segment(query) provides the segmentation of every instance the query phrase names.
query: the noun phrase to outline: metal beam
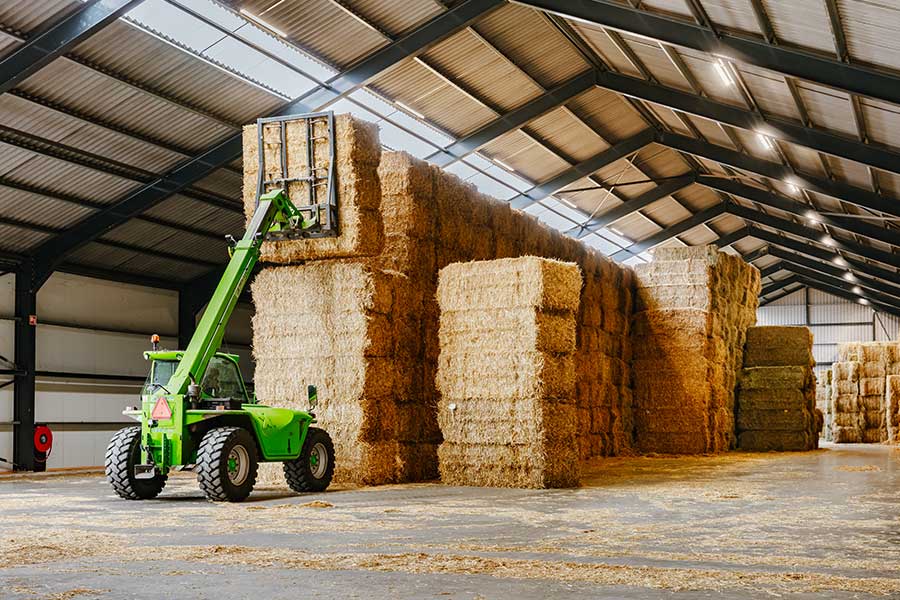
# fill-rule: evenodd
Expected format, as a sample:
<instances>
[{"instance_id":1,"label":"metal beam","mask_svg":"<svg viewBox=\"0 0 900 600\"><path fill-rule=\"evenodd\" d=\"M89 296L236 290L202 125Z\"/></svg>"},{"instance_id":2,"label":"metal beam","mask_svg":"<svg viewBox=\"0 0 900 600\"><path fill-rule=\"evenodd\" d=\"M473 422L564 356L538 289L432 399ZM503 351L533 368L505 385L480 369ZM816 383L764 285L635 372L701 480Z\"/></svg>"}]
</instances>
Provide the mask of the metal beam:
<instances>
[{"instance_id":1,"label":"metal beam","mask_svg":"<svg viewBox=\"0 0 900 600\"><path fill-rule=\"evenodd\" d=\"M144 0L95 0L83 4L70 14L29 38L25 43L0 62L0 93L7 92L51 62L93 35Z\"/></svg>"},{"instance_id":2,"label":"metal beam","mask_svg":"<svg viewBox=\"0 0 900 600\"><path fill-rule=\"evenodd\" d=\"M614 0L514 0L518 3L562 16L641 36L650 39L723 57L846 91L900 105L900 77L885 71L842 62L820 54L785 46L774 46L762 40L723 31L714 31L708 27L691 23L684 20L636 9Z\"/></svg>"},{"instance_id":3,"label":"metal beam","mask_svg":"<svg viewBox=\"0 0 900 600\"><path fill-rule=\"evenodd\" d=\"M649 128L608 148L602 152L571 167L549 180L519 194L508 201L513 208L523 209L548 197L574 182L591 175L602 168L635 152L640 150L654 141L655 131Z\"/></svg>"},{"instance_id":4,"label":"metal beam","mask_svg":"<svg viewBox=\"0 0 900 600\"><path fill-rule=\"evenodd\" d=\"M876 297L880 296L890 302L900 302L900 287L893 287L886 283L881 283L867 277L854 275L852 280L846 280L848 272L831 264L811 259L772 245L768 250L768 254L783 261L820 273L833 279L838 280L870 290Z\"/></svg>"},{"instance_id":5,"label":"metal beam","mask_svg":"<svg viewBox=\"0 0 900 600\"><path fill-rule=\"evenodd\" d=\"M749 236L749 227L745 227L720 237L712 243L721 249L731 245Z\"/></svg>"},{"instance_id":6,"label":"metal beam","mask_svg":"<svg viewBox=\"0 0 900 600\"><path fill-rule=\"evenodd\" d=\"M15 288L14 361L19 372L14 376L13 407L13 462L16 470L34 470L33 432L35 421L36 361L36 326L32 318L37 315L36 301L37 289L35 285L33 264L28 262L19 266L15 273Z\"/></svg>"},{"instance_id":7,"label":"metal beam","mask_svg":"<svg viewBox=\"0 0 900 600\"><path fill-rule=\"evenodd\" d=\"M502 115L492 122L476 131L429 155L426 160L442 167L450 165L502 135L519 128L538 117L562 105L573 98L595 86L596 82L596 72L591 69L534 98L523 106Z\"/></svg>"},{"instance_id":8,"label":"metal beam","mask_svg":"<svg viewBox=\"0 0 900 600\"><path fill-rule=\"evenodd\" d=\"M795 283L798 283L799 279L795 274L784 279L778 280L771 283L766 286L762 287L759 296L766 296L783 289Z\"/></svg>"},{"instance_id":9,"label":"metal beam","mask_svg":"<svg viewBox=\"0 0 900 600\"><path fill-rule=\"evenodd\" d=\"M759 269L760 274L760 278L768 277L780 271L784 268L780 263L775 263L766 267Z\"/></svg>"},{"instance_id":10,"label":"metal beam","mask_svg":"<svg viewBox=\"0 0 900 600\"><path fill-rule=\"evenodd\" d=\"M697 213L686 219L664 229L658 233L613 254L611 258L617 261L621 261L645 251L685 232L727 212L728 208L726 204L720 203Z\"/></svg>"},{"instance_id":11,"label":"metal beam","mask_svg":"<svg viewBox=\"0 0 900 600\"><path fill-rule=\"evenodd\" d=\"M857 275L863 275L882 282L900 286L900 274L868 263L841 256L835 252L823 249L806 242L799 242L778 233L771 232L755 227L751 227L749 235L764 242L803 254L824 262L835 264L836 259L842 261Z\"/></svg>"},{"instance_id":12,"label":"metal beam","mask_svg":"<svg viewBox=\"0 0 900 600\"><path fill-rule=\"evenodd\" d=\"M701 185L746 199L756 203L783 211L804 218L810 218L809 212L815 213L811 220L865 237L878 240L886 244L900 247L900 233L883 228L866 222L858 218L819 214L812 206L764 189L744 184L734 179L721 177L707 176L699 176L696 181Z\"/></svg>"},{"instance_id":13,"label":"metal beam","mask_svg":"<svg viewBox=\"0 0 900 600\"><path fill-rule=\"evenodd\" d=\"M732 105L641 79L609 71L597 72L597 84L602 87L625 95L749 131L763 134L774 139L809 148L827 154L878 168L889 172L900 173L900 152L886 146L875 145L825 130L808 127L790 120L773 116L766 116Z\"/></svg>"},{"instance_id":14,"label":"metal beam","mask_svg":"<svg viewBox=\"0 0 900 600\"><path fill-rule=\"evenodd\" d=\"M200 154L178 165L168 172L159 176L102 211L85 219L67 231L38 247L34 253L37 270L36 279L42 284L56 266L70 253L169 197L202 179L240 156L242 149L242 134L238 132ZM375 52L351 68L276 110L273 114L278 115L317 111L360 88L377 75L404 60L421 53L473 21L504 4L506 0L467 0L437 16L404 37Z\"/></svg>"},{"instance_id":15,"label":"metal beam","mask_svg":"<svg viewBox=\"0 0 900 600\"><path fill-rule=\"evenodd\" d=\"M737 205L732 205L728 209L729 213L750 222L762 225L810 240L816 240L824 244L826 239L830 241L829 245L841 250L872 260L896 267L900 267L900 255L884 251L852 241L837 239L812 228L749 208Z\"/></svg>"},{"instance_id":16,"label":"metal beam","mask_svg":"<svg viewBox=\"0 0 900 600\"><path fill-rule=\"evenodd\" d=\"M874 299L870 296L865 298L865 303L859 302L860 296L851 291L852 286L840 280L835 281L826 277L818 276L815 272L787 263L785 268L793 272L807 285L825 292L842 297L851 301L869 305L873 309L880 309L885 312L900 317L900 303L886 302Z\"/></svg>"},{"instance_id":17,"label":"metal beam","mask_svg":"<svg viewBox=\"0 0 900 600\"><path fill-rule=\"evenodd\" d=\"M900 200L886 198L874 192L845 183L795 171L785 165L761 159L702 140L674 133L662 131L657 134L657 142L664 146L775 180L790 183L802 188L829 196L861 208L882 213L900 218Z\"/></svg>"},{"instance_id":18,"label":"metal beam","mask_svg":"<svg viewBox=\"0 0 900 600\"><path fill-rule=\"evenodd\" d=\"M598 231L618 220L643 208L657 201L681 190L693 184L696 178L695 174L691 173L684 176L669 180L631 200L627 201L620 205L606 212L591 218L581 226L570 229L566 233L570 234L577 233L577 239L582 238L590 233Z\"/></svg>"}]
</instances>

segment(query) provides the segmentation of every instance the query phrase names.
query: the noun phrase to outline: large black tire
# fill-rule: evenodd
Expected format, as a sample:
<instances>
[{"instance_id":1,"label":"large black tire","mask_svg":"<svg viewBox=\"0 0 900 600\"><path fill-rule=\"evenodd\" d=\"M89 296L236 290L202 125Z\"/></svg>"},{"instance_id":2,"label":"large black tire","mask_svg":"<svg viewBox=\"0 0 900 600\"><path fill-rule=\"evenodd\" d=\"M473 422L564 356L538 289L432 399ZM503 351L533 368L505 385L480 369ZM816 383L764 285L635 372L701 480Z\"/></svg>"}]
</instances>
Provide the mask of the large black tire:
<instances>
[{"instance_id":1,"label":"large black tire","mask_svg":"<svg viewBox=\"0 0 900 600\"><path fill-rule=\"evenodd\" d=\"M257 449L255 439L246 429L238 427L222 427L209 430L202 440L198 450L196 468L199 485L209 500L215 501L241 502L249 496L256 482L258 466Z\"/></svg>"},{"instance_id":2,"label":"large black tire","mask_svg":"<svg viewBox=\"0 0 900 600\"><path fill-rule=\"evenodd\" d=\"M298 458L283 463L283 468L286 480L291 489L297 492L321 492L327 489L331 482L334 473L335 459L335 453L332 441L328 433L320 428L309 427L303 448Z\"/></svg>"},{"instance_id":3,"label":"large black tire","mask_svg":"<svg viewBox=\"0 0 900 600\"><path fill-rule=\"evenodd\" d=\"M116 494L122 498L132 500L143 500L155 498L166 485L167 475L158 473L153 479L136 479L134 466L140 462L141 425L124 428L118 431L109 442L105 456L105 465L106 477Z\"/></svg>"}]
</instances>

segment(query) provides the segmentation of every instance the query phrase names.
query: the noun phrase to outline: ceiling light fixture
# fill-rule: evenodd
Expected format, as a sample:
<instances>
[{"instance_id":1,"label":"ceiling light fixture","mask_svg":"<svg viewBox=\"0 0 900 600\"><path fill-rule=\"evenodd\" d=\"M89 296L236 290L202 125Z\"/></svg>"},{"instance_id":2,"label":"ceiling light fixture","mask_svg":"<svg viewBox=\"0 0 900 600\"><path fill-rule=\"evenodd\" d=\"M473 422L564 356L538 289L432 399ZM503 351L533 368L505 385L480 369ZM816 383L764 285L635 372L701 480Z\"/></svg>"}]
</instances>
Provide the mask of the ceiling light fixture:
<instances>
[{"instance_id":1,"label":"ceiling light fixture","mask_svg":"<svg viewBox=\"0 0 900 600\"><path fill-rule=\"evenodd\" d=\"M846 272L843 276L844 279L851 282L856 280L856 279L855 275L851 272Z\"/></svg>"},{"instance_id":2,"label":"ceiling light fixture","mask_svg":"<svg viewBox=\"0 0 900 600\"><path fill-rule=\"evenodd\" d=\"M761 133L757 133L758 139L759 137L760 142L766 150L771 151L774 149L773 143L771 139L767 136Z\"/></svg>"},{"instance_id":3,"label":"ceiling light fixture","mask_svg":"<svg viewBox=\"0 0 900 600\"><path fill-rule=\"evenodd\" d=\"M716 59L714 66L719 75L723 81L727 85L734 85L734 82L726 64L722 59Z\"/></svg>"},{"instance_id":4,"label":"ceiling light fixture","mask_svg":"<svg viewBox=\"0 0 900 600\"><path fill-rule=\"evenodd\" d=\"M858 286L854 286L852 289L852 291L856 294L860 295L863 293L862 289Z\"/></svg>"},{"instance_id":5,"label":"ceiling light fixture","mask_svg":"<svg viewBox=\"0 0 900 600\"><path fill-rule=\"evenodd\" d=\"M250 12L245 9L241 9L240 13L245 16L252 21L264 28L270 31L283 38L287 38L287 36L284 32L265 21L259 17Z\"/></svg>"},{"instance_id":6,"label":"ceiling light fixture","mask_svg":"<svg viewBox=\"0 0 900 600\"><path fill-rule=\"evenodd\" d=\"M829 246L833 246L836 244L835 240L831 237L827 235L826 235L821 238L821 243L822 243Z\"/></svg>"},{"instance_id":7,"label":"ceiling light fixture","mask_svg":"<svg viewBox=\"0 0 900 600\"><path fill-rule=\"evenodd\" d=\"M805 213L805 216L812 222L818 222L820 221L820 217L815 211L811 210L810 210Z\"/></svg>"},{"instance_id":8,"label":"ceiling light fixture","mask_svg":"<svg viewBox=\"0 0 900 600\"><path fill-rule=\"evenodd\" d=\"M842 257L838 256L834 258L832 262L837 265L840 266L847 266L847 263Z\"/></svg>"},{"instance_id":9,"label":"ceiling light fixture","mask_svg":"<svg viewBox=\"0 0 900 600\"><path fill-rule=\"evenodd\" d=\"M867 299L863 298L859 298L858 301L860 304L867 305L869 304L869 301Z\"/></svg>"}]
</instances>

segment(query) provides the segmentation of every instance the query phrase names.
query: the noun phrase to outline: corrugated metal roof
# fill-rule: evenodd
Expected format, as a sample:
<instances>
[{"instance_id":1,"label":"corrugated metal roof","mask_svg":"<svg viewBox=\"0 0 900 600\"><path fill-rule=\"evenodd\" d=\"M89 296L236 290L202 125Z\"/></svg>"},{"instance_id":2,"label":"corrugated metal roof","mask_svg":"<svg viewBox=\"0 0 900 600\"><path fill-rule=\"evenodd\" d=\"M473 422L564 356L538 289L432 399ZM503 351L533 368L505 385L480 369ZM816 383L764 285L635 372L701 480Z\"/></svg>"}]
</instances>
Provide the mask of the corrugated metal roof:
<instances>
[{"instance_id":1,"label":"corrugated metal roof","mask_svg":"<svg viewBox=\"0 0 900 600\"><path fill-rule=\"evenodd\" d=\"M32 32L47 23L54 22L65 16L72 9L81 3L77 0L5 0L0 5L0 23L16 32Z\"/></svg>"},{"instance_id":2,"label":"corrugated metal roof","mask_svg":"<svg viewBox=\"0 0 900 600\"><path fill-rule=\"evenodd\" d=\"M351 17L336 3L329 0L292 0L274 3L270 0L235 0L227 3L237 9L244 9L287 34L289 39L334 66L344 69L354 62L387 44L384 37L358 20ZM434 3L417 0L408 3L411 10L428 5L423 12L433 11ZM395 9L391 14L397 14L400 10Z\"/></svg>"}]
</instances>

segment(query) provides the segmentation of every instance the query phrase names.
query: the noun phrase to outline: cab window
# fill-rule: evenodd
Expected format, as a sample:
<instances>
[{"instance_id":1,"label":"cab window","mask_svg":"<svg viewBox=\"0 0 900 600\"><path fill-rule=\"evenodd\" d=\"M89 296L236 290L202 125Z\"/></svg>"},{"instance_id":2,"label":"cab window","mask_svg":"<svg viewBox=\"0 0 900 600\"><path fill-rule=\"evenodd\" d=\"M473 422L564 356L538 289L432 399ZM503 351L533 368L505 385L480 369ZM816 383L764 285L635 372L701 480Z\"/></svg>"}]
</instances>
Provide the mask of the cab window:
<instances>
[{"instance_id":1,"label":"cab window","mask_svg":"<svg viewBox=\"0 0 900 600\"><path fill-rule=\"evenodd\" d=\"M246 400L237 365L231 360L221 357L214 356L210 361L201 385L203 395L215 398L233 398Z\"/></svg>"},{"instance_id":2,"label":"cab window","mask_svg":"<svg viewBox=\"0 0 900 600\"><path fill-rule=\"evenodd\" d=\"M154 394L161 389L165 392L165 388L178 365L178 361L172 360L151 360L151 369L145 382L143 390L144 395Z\"/></svg>"}]
</instances>

